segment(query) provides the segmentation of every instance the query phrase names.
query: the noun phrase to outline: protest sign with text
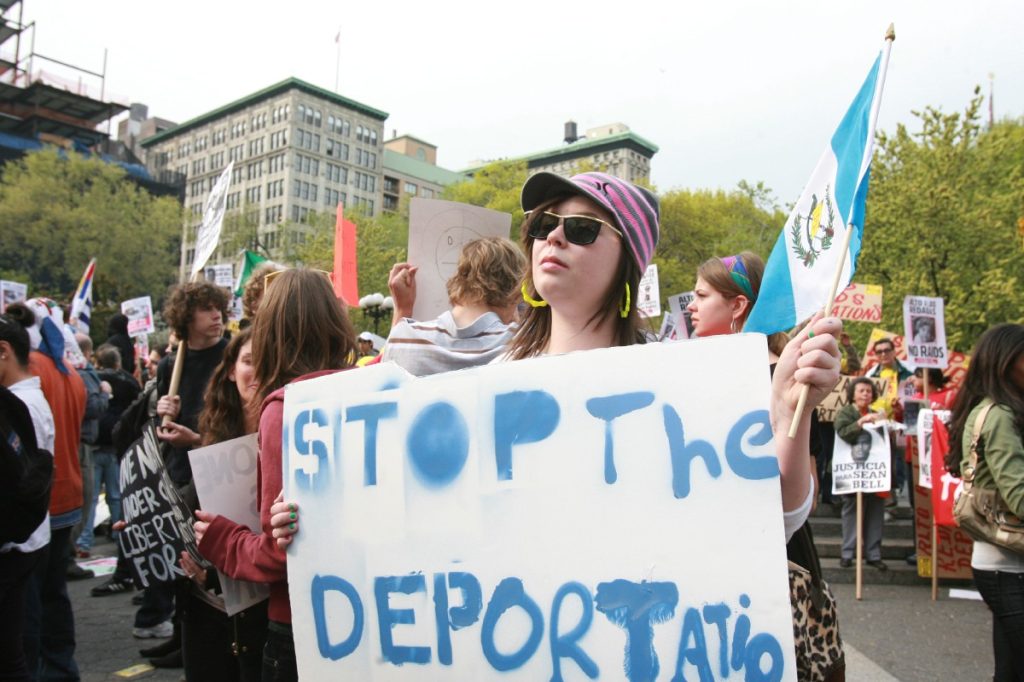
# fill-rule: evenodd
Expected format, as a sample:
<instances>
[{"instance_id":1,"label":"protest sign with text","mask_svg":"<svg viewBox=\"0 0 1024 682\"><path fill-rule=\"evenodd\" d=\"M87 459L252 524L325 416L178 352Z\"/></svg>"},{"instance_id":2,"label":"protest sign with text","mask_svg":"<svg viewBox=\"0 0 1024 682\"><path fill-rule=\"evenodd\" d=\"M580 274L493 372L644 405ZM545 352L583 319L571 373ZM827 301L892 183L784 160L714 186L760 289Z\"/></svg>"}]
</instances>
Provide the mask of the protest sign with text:
<instances>
[{"instance_id":1,"label":"protest sign with text","mask_svg":"<svg viewBox=\"0 0 1024 682\"><path fill-rule=\"evenodd\" d=\"M865 424L862 429L863 433L856 444L851 444L835 434L832 468L833 484L832 494L840 495L861 492L887 492L890 488L890 447L887 423L881 422L876 424Z\"/></svg>"},{"instance_id":2,"label":"protest sign with text","mask_svg":"<svg viewBox=\"0 0 1024 682\"><path fill-rule=\"evenodd\" d=\"M695 291L689 291L671 296L668 299L670 312L676 317L675 330L675 335L672 339L687 339L694 338L694 326L692 320L692 315L687 306L695 299Z\"/></svg>"},{"instance_id":3,"label":"protest sign with text","mask_svg":"<svg viewBox=\"0 0 1024 682\"><path fill-rule=\"evenodd\" d=\"M147 295L121 302L121 311L128 319L128 336L138 336L155 332L151 297Z\"/></svg>"},{"instance_id":4,"label":"protest sign with text","mask_svg":"<svg viewBox=\"0 0 1024 682\"><path fill-rule=\"evenodd\" d=\"M903 312L905 332L904 337L907 355L906 362L910 367L936 367L944 370L948 364L948 357L944 324L944 306L942 298L907 296L904 300Z\"/></svg>"},{"instance_id":5,"label":"protest sign with text","mask_svg":"<svg viewBox=\"0 0 1024 682\"><path fill-rule=\"evenodd\" d=\"M18 302L26 301L27 297L27 285L23 283L5 280L0 280L0 314L5 312L8 305Z\"/></svg>"},{"instance_id":6,"label":"protest sign with text","mask_svg":"<svg viewBox=\"0 0 1024 682\"><path fill-rule=\"evenodd\" d=\"M223 516L257 533L261 532L259 513L256 507L258 497L257 470L258 449L256 433L213 445L196 449L189 452L194 481L201 508L206 511ZM231 616L269 597L269 587L264 584L233 579L218 570L227 615Z\"/></svg>"},{"instance_id":7,"label":"protest sign with text","mask_svg":"<svg viewBox=\"0 0 1024 682\"><path fill-rule=\"evenodd\" d=\"M842 375L839 381L828 396L816 407L819 421L826 422L833 422L837 411L848 403L847 393L851 382L860 377ZM870 378L879 395L884 395L888 385L888 380L877 378Z\"/></svg>"},{"instance_id":8,"label":"protest sign with text","mask_svg":"<svg viewBox=\"0 0 1024 682\"><path fill-rule=\"evenodd\" d=\"M120 549L130 564L136 584L144 589L155 582L165 582L184 575L179 563L180 551L187 549L198 563L205 564L196 550L191 513L186 508L166 473L153 423L148 423L143 430L143 436L133 444L124 455L120 464L120 481L125 527L119 534Z\"/></svg>"},{"instance_id":9,"label":"protest sign with text","mask_svg":"<svg viewBox=\"0 0 1024 682\"><path fill-rule=\"evenodd\" d=\"M656 317L661 315L660 289L657 265L652 263L646 269L640 280L636 297L636 307L642 315L648 317Z\"/></svg>"},{"instance_id":10,"label":"protest sign with text","mask_svg":"<svg viewBox=\"0 0 1024 682\"><path fill-rule=\"evenodd\" d=\"M486 679L503 672L507 679L705 679L733 675L738 679L796 680L778 469L768 412L770 389L763 335L736 335L681 344L650 344L505 363L418 379L399 376L391 363L290 385L286 392L283 435L285 497L298 501L303 525L288 556L288 575L299 676L305 679ZM725 366L736 380L720 381Z\"/></svg>"},{"instance_id":11,"label":"protest sign with text","mask_svg":"<svg viewBox=\"0 0 1024 682\"><path fill-rule=\"evenodd\" d=\"M880 323L882 319L882 297L883 291L881 285L872 285L852 283L836 296L832 309L832 315L844 320L863 322Z\"/></svg>"},{"instance_id":12,"label":"protest sign with text","mask_svg":"<svg viewBox=\"0 0 1024 682\"><path fill-rule=\"evenodd\" d=\"M205 267L205 277L207 281L212 281L215 285L229 289L234 289L234 284L233 263L222 263Z\"/></svg>"},{"instance_id":13,"label":"protest sign with text","mask_svg":"<svg viewBox=\"0 0 1024 682\"><path fill-rule=\"evenodd\" d=\"M951 417L951 411L945 410L920 409L916 421L916 432L917 442L920 459L918 485L926 489L931 489L933 485L932 474L932 444L933 422L937 419L948 425ZM940 469L940 475L944 469Z\"/></svg>"}]
</instances>

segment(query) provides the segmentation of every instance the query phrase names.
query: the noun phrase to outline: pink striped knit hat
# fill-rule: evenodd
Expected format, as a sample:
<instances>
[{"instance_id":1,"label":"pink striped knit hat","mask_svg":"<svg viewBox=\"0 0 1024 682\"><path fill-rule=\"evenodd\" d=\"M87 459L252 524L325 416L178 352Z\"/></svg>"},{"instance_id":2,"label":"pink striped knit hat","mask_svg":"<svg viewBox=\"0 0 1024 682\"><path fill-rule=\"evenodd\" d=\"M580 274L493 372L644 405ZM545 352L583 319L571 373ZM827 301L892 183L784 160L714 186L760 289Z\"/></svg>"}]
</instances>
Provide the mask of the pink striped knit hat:
<instances>
[{"instance_id":1,"label":"pink striped knit hat","mask_svg":"<svg viewBox=\"0 0 1024 682\"><path fill-rule=\"evenodd\" d=\"M575 195L586 197L596 202L613 216L616 224L624 235L626 246L642 273L649 265L659 238L659 202L652 192L608 174L599 172L586 172L568 178L549 172L540 172L528 178L522 190L521 199L523 211L530 211L549 200L560 196Z\"/></svg>"}]
</instances>

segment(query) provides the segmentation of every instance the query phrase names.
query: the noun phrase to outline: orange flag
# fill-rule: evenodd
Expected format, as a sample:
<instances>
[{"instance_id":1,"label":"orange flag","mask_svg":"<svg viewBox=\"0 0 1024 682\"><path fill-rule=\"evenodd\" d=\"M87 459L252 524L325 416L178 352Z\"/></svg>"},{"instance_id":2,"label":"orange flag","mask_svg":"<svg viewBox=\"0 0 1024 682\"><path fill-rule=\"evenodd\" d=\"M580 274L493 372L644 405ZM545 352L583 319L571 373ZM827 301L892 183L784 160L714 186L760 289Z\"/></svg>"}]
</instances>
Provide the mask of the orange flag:
<instances>
[{"instance_id":1,"label":"orange flag","mask_svg":"<svg viewBox=\"0 0 1024 682\"><path fill-rule=\"evenodd\" d=\"M343 204L339 203L337 208L336 229L334 248L334 261L332 279L334 286L335 295L344 301L349 307L357 307L359 298L357 279L356 224L343 218Z\"/></svg>"}]
</instances>

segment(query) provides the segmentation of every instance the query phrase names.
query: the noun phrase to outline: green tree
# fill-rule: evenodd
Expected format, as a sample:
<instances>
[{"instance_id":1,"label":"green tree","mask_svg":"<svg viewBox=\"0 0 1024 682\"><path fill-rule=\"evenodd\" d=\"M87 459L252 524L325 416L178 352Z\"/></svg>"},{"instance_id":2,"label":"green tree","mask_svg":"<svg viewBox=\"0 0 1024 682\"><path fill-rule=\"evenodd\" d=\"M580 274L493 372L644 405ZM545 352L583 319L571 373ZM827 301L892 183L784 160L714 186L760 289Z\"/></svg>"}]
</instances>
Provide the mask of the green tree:
<instances>
[{"instance_id":1,"label":"green tree","mask_svg":"<svg viewBox=\"0 0 1024 682\"><path fill-rule=\"evenodd\" d=\"M524 218L520 203L520 192L527 178L527 167L525 161L497 161L489 164L479 170L468 180L448 186L442 194L443 199L487 208L511 214L512 218L511 240L518 240L519 228Z\"/></svg>"},{"instance_id":2,"label":"green tree","mask_svg":"<svg viewBox=\"0 0 1024 682\"><path fill-rule=\"evenodd\" d=\"M3 169L0 190L0 276L29 283L29 296L44 295L67 302L91 257L98 258L93 293L98 308L115 306L124 299L149 294L158 300L177 276L182 215L180 204L173 198L152 196L126 177L125 170L92 157L87 158L73 152L60 153L51 148L28 154L22 160L9 162Z\"/></svg>"},{"instance_id":3,"label":"green tree","mask_svg":"<svg viewBox=\"0 0 1024 682\"><path fill-rule=\"evenodd\" d=\"M879 134L867 206L864 245L858 263L857 281L884 285L883 328L898 332L903 329L902 302L906 295L943 297L949 347L968 351L982 331L999 322L1024 322L1024 309L1020 304L1024 273L1024 256L1019 229L1024 213L1024 121L1003 121L986 130L979 121L982 98L977 91L963 113L945 114L931 107L914 113L922 127L914 134L900 123L894 135Z\"/></svg>"}]
</instances>

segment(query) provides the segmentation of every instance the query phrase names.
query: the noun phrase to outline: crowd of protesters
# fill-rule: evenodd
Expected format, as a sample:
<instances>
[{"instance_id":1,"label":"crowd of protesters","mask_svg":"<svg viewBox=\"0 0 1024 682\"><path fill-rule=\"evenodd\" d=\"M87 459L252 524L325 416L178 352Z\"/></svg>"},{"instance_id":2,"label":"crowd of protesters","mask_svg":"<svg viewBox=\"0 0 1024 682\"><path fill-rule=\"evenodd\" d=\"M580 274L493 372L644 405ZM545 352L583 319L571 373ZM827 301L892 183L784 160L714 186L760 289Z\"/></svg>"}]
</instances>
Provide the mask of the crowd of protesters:
<instances>
[{"instance_id":1,"label":"crowd of protesters","mask_svg":"<svg viewBox=\"0 0 1024 682\"><path fill-rule=\"evenodd\" d=\"M118 470L125 447L123 417L133 411L158 421L163 465L176 490L194 515L196 541L205 565L186 552L180 557L181 579L152 583L138 594L132 636L164 640L142 652L156 666L183 667L186 680L293 680L297 678L287 580L287 546L300 524L295 504L282 500L281 442L284 388L289 384L378 362L393 361L418 377L477 365L656 341L633 301L659 238L658 200L650 191L602 173L590 172L569 179L548 173L534 174L522 189L522 244L491 237L466 244L448 288L451 309L430 320L412 320L417 270L407 263L396 264L388 278L396 309L390 336L380 354L360 340L327 275L315 270L262 266L248 282L243 298L243 329L227 336L229 292L206 281L179 285L168 295L163 315L177 342L173 352L136 359L123 315L111 318L108 339L93 351L89 336L69 334L58 306L42 298L9 306L0 320L0 400L18 406L2 413L3 466L20 459L21 467L3 482L27 496L50 464L52 484L34 519L10 516L1 538L0 675L3 679L77 679L74 619L65 581L91 575L73 560L90 558L101 491L114 537L123 526ZM861 361L838 319L818 316L791 335L773 335L765 359L773 374L770 399L777 433L788 433L802 386L810 387L809 406L817 405L836 385L842 368L853 373ZM807 409L796 424L796 438L776 438L784 521L791 558L820 579L820 568L807 520L819 494L832 436ZM199 508L188 451L255 433L259 444L258 532ZM738 333L758 296L764 265L755 254L710 259L700 267L692 313L697 336ZM885 396L851 390L851 424L900 416L896 386L910 374L892 355L893 341L884 339L873 347L880 362L867 371L892 380ZM215 568L231 578L269 584L270 599L228 617ZM115 574L90 591L95 598L136 591L126 559L120 555ZM871 535L868 562L884 568ZM837 420L836 432L855 431ZM26 467L30 455L42 464Z\"/></svg>"}]
</instances>

